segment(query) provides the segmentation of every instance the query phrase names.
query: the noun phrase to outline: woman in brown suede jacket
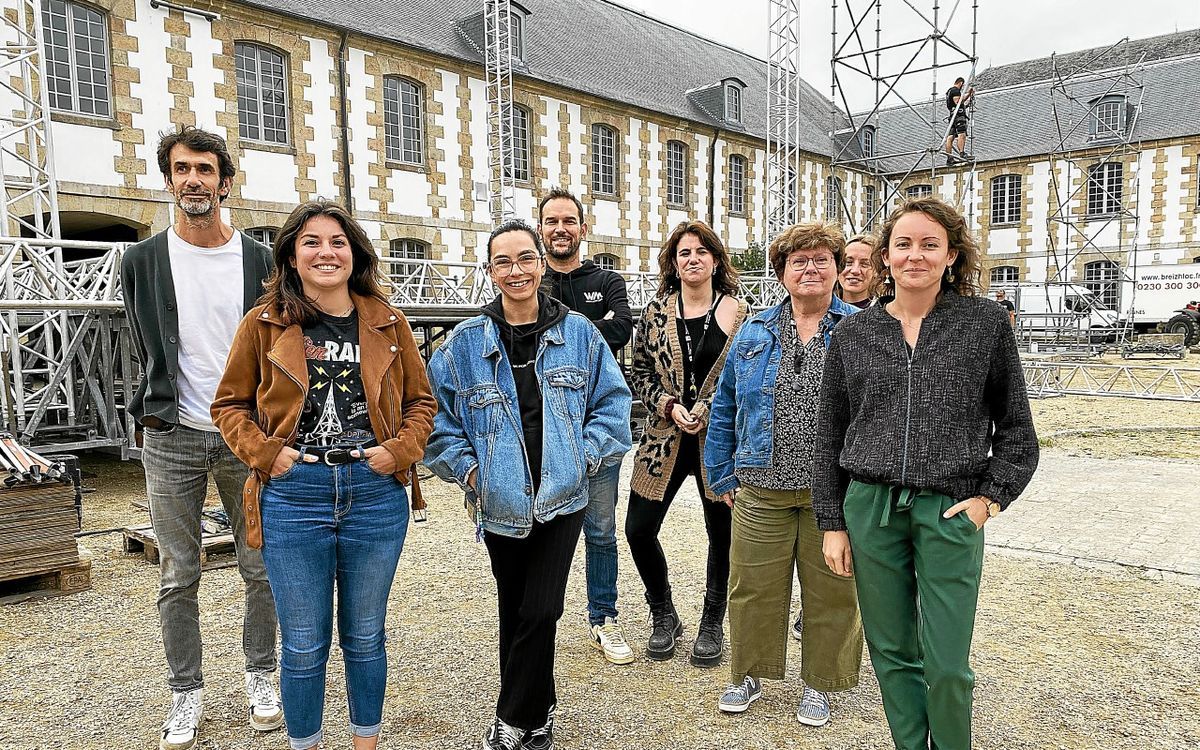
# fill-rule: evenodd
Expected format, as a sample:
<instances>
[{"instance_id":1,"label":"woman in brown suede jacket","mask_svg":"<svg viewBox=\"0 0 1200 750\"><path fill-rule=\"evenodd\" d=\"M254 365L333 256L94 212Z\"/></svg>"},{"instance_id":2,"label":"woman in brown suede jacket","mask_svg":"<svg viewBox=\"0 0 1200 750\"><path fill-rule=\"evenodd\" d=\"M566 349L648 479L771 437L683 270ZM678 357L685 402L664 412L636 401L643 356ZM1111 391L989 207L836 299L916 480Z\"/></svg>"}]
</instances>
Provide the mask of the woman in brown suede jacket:
<instances>
[{"instance_id":1,"label":"woman in brown suede jacket","mask_svg":"<svg viewBox=\"0 0 1200 750\"><path fill-rule=\"evenodd\" d=\"M410 518L405 487L411 476L413 511L423 510L414 464L422 457L436 408L412 332L402 313L388 305L376 256L364 231L342 207L332 202L308 202L294 210L281 229L274 251L275 269L261 301L240 323L212 409L213 419L233 452L251 468L243 503L250 545L261 546L279 617L282 638L281 689L290 747L301 750L321 743L326 662L332 637L333 593L337 585L339 635L345 663L352 740L355 750L374 750L380 729L386 672L384 633L387 600Z\"/></svg>"}]
</instances>

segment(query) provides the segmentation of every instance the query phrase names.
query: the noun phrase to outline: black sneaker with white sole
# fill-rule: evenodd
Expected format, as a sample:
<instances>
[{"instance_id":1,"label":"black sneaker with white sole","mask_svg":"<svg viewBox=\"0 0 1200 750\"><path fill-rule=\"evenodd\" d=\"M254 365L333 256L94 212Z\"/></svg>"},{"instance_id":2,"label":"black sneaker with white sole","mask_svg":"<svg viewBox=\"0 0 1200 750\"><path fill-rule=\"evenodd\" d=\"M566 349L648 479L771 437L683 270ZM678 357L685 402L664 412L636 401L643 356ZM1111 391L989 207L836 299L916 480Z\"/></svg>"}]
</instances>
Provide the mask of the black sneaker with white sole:
<instances>
[{"instance_id":1,"label":"black sneaker with white sole","mask_svg":"<svg viewBox=\"0 0 1200 750\"><path fill-rule=\"evenodd\" d=\"M486 733L482 746L483 750L521 750L525 734L523 730L512 726L497 717Z\"/></svg>"},{"instance_id":2,"label":"black sneaker with white sole","mask_svg":"<svg viewBox=\"0 0 1200 750\"><path fill-rule=\"evenodd\" d=\"M521 744L521 750L554 750L553 725L556 706L551 704L546 723L541 727L529 731Z\"/></svg>"}]
</instances>

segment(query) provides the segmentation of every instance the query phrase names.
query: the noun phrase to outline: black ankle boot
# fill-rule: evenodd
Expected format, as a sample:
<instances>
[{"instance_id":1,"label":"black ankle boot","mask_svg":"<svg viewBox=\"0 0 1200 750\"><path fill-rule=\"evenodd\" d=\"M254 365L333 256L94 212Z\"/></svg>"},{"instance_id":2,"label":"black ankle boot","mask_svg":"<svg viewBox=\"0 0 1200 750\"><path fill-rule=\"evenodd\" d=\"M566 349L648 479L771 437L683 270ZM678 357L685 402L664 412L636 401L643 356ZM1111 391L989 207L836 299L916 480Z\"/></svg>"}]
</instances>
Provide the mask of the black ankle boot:
<instances>
[{"instance_id":1,"label":"black ankle boot","mask_svg":"<svg viewBox=\"0 0 1200 750\"><path fill-rule=\"evenodd\" d=\"M723 598L716 601L706 598L702 616L690 658L690 663L694 666L705 668L717 666L720 662L723 652L724 641L723 622L726 610L726 602Z\"/></svg>"},{"instance_id":2,"label":"black ankle boot","mask_svg":"<svg viewBox=\"0 0 1200 750\"><path fill-rule=\"evenodd\" d=\"M649 659L661 661L671 659L675 653L676 641L683 633L683 627L674 607L669 588L665 599L659 602L651 601L647 594L647 601L650 606L652 621L652 631L647 644L646 653Z\"/></svg>"}]
</instances>

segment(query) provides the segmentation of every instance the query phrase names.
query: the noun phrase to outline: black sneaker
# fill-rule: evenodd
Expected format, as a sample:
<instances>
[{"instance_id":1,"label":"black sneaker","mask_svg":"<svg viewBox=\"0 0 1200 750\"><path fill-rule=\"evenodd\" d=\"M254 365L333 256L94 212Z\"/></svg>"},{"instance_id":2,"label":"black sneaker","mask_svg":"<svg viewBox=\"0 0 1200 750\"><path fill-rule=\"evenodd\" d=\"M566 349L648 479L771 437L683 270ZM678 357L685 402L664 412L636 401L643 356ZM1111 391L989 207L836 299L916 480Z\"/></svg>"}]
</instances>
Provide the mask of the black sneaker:
<instances>
[{"instance_id":1,"label":"black sneaker","mask_svg":"<svg viewBox=\"0 0 1200 750\"><path fill-rule=\"evenodd\" d=\"M525 732L520 729L509 725L497 717L485 735L482 746L483 750L521 750Z\"/></svg>"},{"instance_id":2,"label":"black sneaker","mask_svg":"<svg viewBox=\"0 0 1200 750\"><path fill-rule=\"evenodd\" d=\"M528 732L521 744L521 750L554 750L553 728L556 705L551 705L546 723L541 727Z\"/></svg>"}]
</instances>

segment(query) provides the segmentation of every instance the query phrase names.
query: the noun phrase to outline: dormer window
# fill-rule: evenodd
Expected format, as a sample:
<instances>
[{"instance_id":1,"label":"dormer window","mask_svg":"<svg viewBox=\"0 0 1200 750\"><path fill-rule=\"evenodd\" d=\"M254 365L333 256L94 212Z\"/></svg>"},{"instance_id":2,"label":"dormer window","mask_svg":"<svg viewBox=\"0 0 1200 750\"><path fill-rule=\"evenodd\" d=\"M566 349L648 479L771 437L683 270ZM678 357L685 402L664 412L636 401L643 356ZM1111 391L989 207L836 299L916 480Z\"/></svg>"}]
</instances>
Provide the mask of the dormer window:
<instances>
[{"instance_id":1,"label":"dormer window","mask_svg":"<svg viewBox=\"0 0 1200 750\"><path fill-rule=\"evenodd\" d=\"M486 59L487 37L486 10L472 13L455 21L455 28L458 34L477 54ZM526 54L525 33L527 25L526 21L531 14L528 9L516 2L510 0L509 27L512 60L524 64Z\"/></svg>"},{"instance_id":2,"label":"dormer window","mask_svg":"<svg viewBox=\"0 0 1200 750\"><path fill-rule=\"evenodd\" d=\"M1089 123L1089 132L1091 140L1098 140L1119 139L1125 135L1128 125L1128 117L1129 109L1126 99L1123 95L1108 95L1093 101Z\"/></svg>"},{"instance_id":3,"label":"dormer window","mask_svg":"<svg viewBox=\"0 0 1200 750\"><path fill-rule=\"evenodd\" d=\"M724 94L724 118L726 122L739 125L742 121L742 109L744 83L738 79L727 79L722 82Z\"/></svg>"},{"instance_id":4,"label":"dormer window","mask_svg":"<svg viewBox=\"0 0 1200 750\"><path fill-rule=\"evenodd\" d=\"M525 46L524 42L525 36L525 20L527 13L519 6L513 3L511 7L509 28L512 47L512 55L514 59L525 60Z\"/></svg>"}]
</instances>

